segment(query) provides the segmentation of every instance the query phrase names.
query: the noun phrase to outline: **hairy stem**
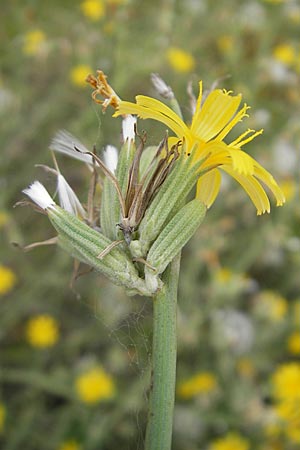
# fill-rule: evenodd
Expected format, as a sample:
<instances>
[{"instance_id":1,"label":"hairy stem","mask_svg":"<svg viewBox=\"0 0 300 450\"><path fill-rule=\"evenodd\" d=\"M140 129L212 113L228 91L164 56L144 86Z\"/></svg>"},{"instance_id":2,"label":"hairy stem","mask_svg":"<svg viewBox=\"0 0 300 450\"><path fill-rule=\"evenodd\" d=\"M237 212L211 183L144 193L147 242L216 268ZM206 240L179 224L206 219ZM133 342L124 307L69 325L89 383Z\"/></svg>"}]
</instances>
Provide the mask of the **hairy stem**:
<instances>
[{"instance_id":1,"label":"hairy stem","mask_svg":"<svg viewBox=\"0 0 300 450\"><path fill-rule=\"evenodd\" d=\"M180 254L172 262L166 270L162 278L164 283L163 287L153 300L153 338L152 361L152 375L147 429L146 433L145 450L170 450L171 446L175 392L177 340L176 326L177 293L180 262Z\"/></svg>"}]
</instances>

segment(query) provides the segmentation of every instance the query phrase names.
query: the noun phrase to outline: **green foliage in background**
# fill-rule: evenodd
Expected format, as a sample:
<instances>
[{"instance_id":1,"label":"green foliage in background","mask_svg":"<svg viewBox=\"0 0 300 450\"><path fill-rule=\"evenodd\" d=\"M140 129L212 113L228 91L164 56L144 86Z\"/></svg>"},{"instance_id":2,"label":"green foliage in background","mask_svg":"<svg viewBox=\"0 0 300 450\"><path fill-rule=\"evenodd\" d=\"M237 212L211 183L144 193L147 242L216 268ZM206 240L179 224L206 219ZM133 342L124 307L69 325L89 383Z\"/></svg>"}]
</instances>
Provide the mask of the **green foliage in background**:
<instances>
[{"instance_id":1,"label":"green foliage in background","mask_svg":"<svg viewBox=\"0 0 300 450\"><path fill-rule=\"evenodd\" d=\"M14 0L1 5L0 34L0 124L1 133L0 174L0 447L6 450L85 450L142 449L145 429L151 346L151 300L138 297L128 299L120 289L101 276L91 272L79 278L71 288L72 260L56 246L43 247L24 253L11 243L22 245L51 238L54 231L44 216L24 207L12 208L22 197L21 191L34 179L41 179L51 193L55 193L55 180L34 164L50 164L49 144L55 132L65 128L91 148L95 143L100 154L107 143L119 147L121 120L111 118L111 110L104 115L90 97L90 88L84 84L85 75L99 68L109 75L110 83L122 99L133 100L136 94L156 95L150 80L150 73L159 73L173 89L187 118L190 106L187 85L191 81L197 95L197 81L202 79L206 88L219 79L219 86L243 94L243 98L252 108L246 127L264 130L264 134L249 145L246 150L271 171L285 192L287 203L283 208L272 208L271 214L258 217L243 191L235 188L232 180L225 180L221 194L183 254L178 307L178 375L173 448L179 450L295 450L300 447L300 281L299 134L300 6L296 0L216 0L155 1L137 0L101 0L39 2ZM61 156L58 160L60 168L83 202L89 181L81 164ZM166 130L149 121L139 121L139 130L147 129L147 145L155 145Z\"/></svg>"}]
</instances>

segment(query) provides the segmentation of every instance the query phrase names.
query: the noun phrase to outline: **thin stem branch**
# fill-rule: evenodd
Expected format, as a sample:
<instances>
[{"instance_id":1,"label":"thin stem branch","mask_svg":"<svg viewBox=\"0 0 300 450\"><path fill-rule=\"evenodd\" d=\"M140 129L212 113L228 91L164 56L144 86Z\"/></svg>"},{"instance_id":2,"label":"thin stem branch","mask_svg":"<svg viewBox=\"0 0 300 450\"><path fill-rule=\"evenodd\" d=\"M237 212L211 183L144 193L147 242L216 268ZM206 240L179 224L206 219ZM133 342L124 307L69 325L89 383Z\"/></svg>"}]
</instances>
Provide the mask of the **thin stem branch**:
<instances>
[{"instance_id":1,"label":"thin stem branch","mask_svg":"<svg viewBox=\"0 0 300 450\"><path fill-rule=\"evenodd\" d=\"M176 325L177 295L180 261L180 255L178 255L169 266L164 273L163 278L164 286L153 300L153 338L152 361L152 375L147 429L146 433L145 450L169 450L171 449L175 392L176 372L177 340Z\"/></svg>"}]
</instances>

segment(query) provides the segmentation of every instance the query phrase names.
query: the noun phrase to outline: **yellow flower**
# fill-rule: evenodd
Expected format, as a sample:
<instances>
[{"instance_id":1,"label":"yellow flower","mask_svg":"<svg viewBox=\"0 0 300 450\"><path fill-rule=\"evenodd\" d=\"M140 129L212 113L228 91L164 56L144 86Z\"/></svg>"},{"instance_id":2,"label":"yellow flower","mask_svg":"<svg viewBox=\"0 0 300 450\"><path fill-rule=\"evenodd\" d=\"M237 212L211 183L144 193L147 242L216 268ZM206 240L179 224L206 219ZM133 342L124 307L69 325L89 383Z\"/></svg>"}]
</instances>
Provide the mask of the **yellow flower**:
<instances>
[{"instance_id":1,"label":"yellow flower","mask_svg":"<svg viewBox=\"0 0 300 450\"><path fill-rule=\"evenodd\" d=\"M233 48L234 41L233 40L232 36L228 35L221 35L217 40L217 45L221 53L229 53Z\"/></svg>"},{"instance_id":2,"label":"yellow flower","mask_svg":"<svg viewBox=\"0 0 300 450\"><path fill-rule=\"evenodd\" d=\"M23 48L24 53L28 55L34 55L38 54L41 50L46 40L45 33L38 29L27 33L25 36Z\"/></svg>"},{"instance_id":3,"label":"yellow flower","mask_svg":"<svg viewBox=\"0 0 300 450\"><path fill-rule=\"evenodd\" d=\"M89 65L81 64L72 68L70 75L71 82L76 86L80 87L84 87L88 84L86 82L86 78L92 71L92 69Z\"/></svg>"},{"instance_id":4,"label":"yellow flower","mask_svg":"<svg viewBox=\"0 0 300 450\"><path fill-rule=\"evenodd\" d=\"M298 331L296 331L293 333L288 337L287 346L288 349L291 354L298 355L300 354L300 332Z\"/></svg>"},{"instance_id":5,"label":"yellow flower","mask_svg":"<svg viewBox=\"0 0 300 450\"><path fill-rule=\"evenodd\" d=\"M193 56L189 53L179 48L178 48L173 47L168 49L167 54L167 59L170 65L175 71L183 73L191 72L194 69L195 65L195 60Z\"/></svg>"},{"instance_id":6,"label":"yellow flower","mask_svg":"<svg viewBox=\"0 0 300 450\"><path fill-rule=\"evenodd\" d=\"M25 331L27 340L32 346L39 348L44 348L51 347L56 344L59 338L59 333L58 324L56 320L51 316L45 314L36 316L28 321L26 327Z\"/></svg>"},{"instance_id":7,"label":"yellow flower","mask_svg":"<svg viewBox=\"0 0 300 450\"><path fill-rule=\"evenodd\" d=\"M202 372L183 382L179 385L177 391L178 395L182 398L187 399L191 398L200 394L208 394L216 390L217 386L217 381L214 375L209 372Z\"/></svg>"},{"instance_id":8,"label":"yellow flower","mask_svg":"<svg viewBox=\"0 0 300 450\"><path fill-rule=\"evenodd\" d=\"M255 368L253 362L248 358L240 358L237 362L237 369L240 375L244 377L249 378L253 377L255 373Z\"/></svg>"},{"instance_id":9,"label":"yellow flower","mask_svg":"<svg viewBox=\"0 0 300 450\"><path fill-rule=\"evenodd\" d=\"M0 434L3 431L5 422L6 414L6 410L5 406L1 403L0 404Z\"/></svg>"},{"instance_id":10,"label":"yellow flower","mask_svg":"<svg viewBox=\"0 0 300 450\"><path fill-rule=\"evenodd\" d=\"M292 362L294 363L289 363L280 365L273 375L272 380L274 395L277 399L284 401L292 401L297 400L299 403L299 413L300 411L300 363Z\"/></svg>"},{"instance_id":11,"label":"yellow flower","mask_svg":"<svg viewBox=\"0 0 300 450\"><path fill-rule=\"evenodd\" d=\"M100 401L109 399L113 397L115 393L115 385L113 380L111 376L104 371L101 367L97 367L99 368L94 368L82 374L76 379L75 383L75 387L77 394L81 401L85 403L92 404L96 403Z\"/></svg>"},{"instance_id":12,"label":"yellow flower","mask_svg":"<svg viewBox=\"0 0 300 450\"><path fill-rule=\"evenodd\" d=\"M209 450L248 450L250 449L250 445L248 441L244 438L235 433L228 433L227 435L222 438L216 440L210 445Z\"/></svg>"},{"instance_id":13,"label":"yellow flower","mask_svg":"<svg viewBox=\"0 0 300 450\"><path fill-rule=\"evenodd\" d=\"M233 279L234 275L232 271L228 268L219 268L215 274L215 277L218 282L222 284L225 284L229 282Z\"/></svg>"},{"instance_id":14,"label":"yellow flower","mask_svg":"<svg viewBox=\"0 0 300 450\"><path fill-rule=\"evenodd\" d=\"M286 299L277 293L269 290L266 290L261 292L258 299L258 307L265 313L264 315L270 320L276 322L281 321L286 315L288 308L288 304Z\"/></svg>"},{"instance_id":15,"label":"yellow flower","mask_svg":"<svg viewBox=\"0 0 300 450\"><path fill-rule=\"evenodd\" d=\"M224 143L224 139L233 127L247 115L248 106L246 104L238 111L241 100L241 95L234 96L229 92L216 89L210 92L204 102L202 94L202 81L199 85L200 90L195 112L190 126L187 126L177 114L167 106L158 100L145 96L140 95L136 96L136 104L129 102L121 101L114 116L126 114L135 114L144 119L153 119L163 123L173 131L179 140L184 140L184 148L187 158L192 153L195 162L202 161L197 188L197 196L208 208L212 205L220 189L221 179L220 168L240 183L251 199L255 206L259 215L270 210L270 203L261 182L265 184L275 195L277 202L277 206L281 206L285 201L283 193L270 173L265 170L261 165L242 150L243 146L263 131L248 130L229 144Z\"/></svg>"},{"instance_id":16,"label":"yellow flower","mask_svg":"<svg viewBox=\"0 0 300 450\"><path fill-rule=\"evenodd\" d=\"M9 215L4 211L0 211L0 228L4 227L7 224L9 220Z\"/></svg>"},{"instance_id":17,"label":"yellow flower","mask_svg":"<svg viewBox=\"0 0 300 450\"><path fill-rule=\"evenodd\" d=\"M64 442L59 446L58 450L81 450L82 447L74 440L69 440Z\"/></svg>"},{"instance_id":18,"label":"yellow flower","mask_svg":"<svg viewBox=\"0 0 300 450\"><path fill-rule=\"evenodd\" d=\"M104 5L102 0L86 0L81 3L80 7L83 14L88 18L93 21L96 21L100 19L104 16L105 12L105 10Z\"/></svg>"},{"instance_id":19,"label":"yellow flower","mask_svg":"<svg viewBox=\"0 0 300 450\"><path fill-rule=\"evenodd\" d=\"M0 295L4 295L8 293L12 290L16 283L16 276L12 270L7 267L0 265Z\"/></svg>"},{"instance_id":20,"label":"yellow flower","mask_svg":"<svg viewBox=\"0 0 300 450\"><path fill-rule=\"evenodd\" d=\"M276 46L273 51L273 57L280 62L284 64L289 66L293 64L295 62L296 58L296 54L294 48L289 44L281 44L277 46Z\"/></svg>"}]
</instances>

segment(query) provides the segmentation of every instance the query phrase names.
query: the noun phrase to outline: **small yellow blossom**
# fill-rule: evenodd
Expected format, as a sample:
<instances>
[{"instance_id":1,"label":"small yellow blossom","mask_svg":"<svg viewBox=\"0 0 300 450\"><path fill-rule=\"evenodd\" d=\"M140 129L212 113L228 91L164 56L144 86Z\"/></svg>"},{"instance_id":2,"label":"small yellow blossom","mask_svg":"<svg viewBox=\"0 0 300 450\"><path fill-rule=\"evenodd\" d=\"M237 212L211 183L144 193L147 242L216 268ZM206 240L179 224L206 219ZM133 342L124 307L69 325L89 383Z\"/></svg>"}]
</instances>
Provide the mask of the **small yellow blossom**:
<instances>
[{"instance_id":1,"label":"small yellow blossom","mask_svg":"<svg viewBox=\"0 0 300 450\"><path fill-rule=\"evenodd\" d=\"M292 65L295 61L296 60L296 56L295 49L289 44L280 44L273 49L273 57L280 62L288 66Z\"/></svg>"},{"instance_id":2,"label":"small yellow blossom","mask_svg":"<svg viewBox=\"0 0 300 450\"><path fill-rule=\"evenodd\" d=\"M287 347L290 353L296 355L300 355L300 332L298 331L293 332L288 338L287 345Z\"/></svg>"},{"instance_id":3,"label":"small yellow blossom","mask_svg":"<svg viewBox=\"0 0 300 450\"><path fill-rule=\"evenodd\" d=\"M25 36L23 48L24 53L28 55L35 55L39 53L43 47L46 41L46 37L44 32L41 30L35 30L27 33Z\"/></svg>"},{"instance_id":4,"label":"small yellow blossom","mask_svg":"<svg viewBox=\"0 0 300 450\"><path fill-rule=\"evenodd\" d=\"M89 19L93 21L97 21L103 17L105 13L105 9L104 4L102 0L85 0L81 3L80 7L83 14Z\"/></svg>"},{"instance_id":5,"label":"small yellow blossom","mask_svg":"<svg viewBox=\"0 0 300 450\"><path fill-rule=\"evenodd\" d=\"M191 398L200 394L208 394L216 390L217 386L217 382L216 378L212 373L208 372L202 372L198 374L179 384L177 391L178 395L182 398L187 399Z\"/></svg>"},{"instance_id":6,"label":"small yellow blossom","mask_svg":"<svg viewBox=\"0 0 300 450\"><path fill-rule=\"evenodd\" d=\"M167 54L167 59L170 65L175 71L183 73L191 72L195 67L195 60L193 56L189 53L179 48L178 48L173 47L168 49Z\"/></svg>"},{"instance_id":7,"label":"small yellow blossom","mask_svg":"<svg viewBox=\"0 0 300 450\"><path fill-rule=\"evenodd\" d=\"M70 76L71 81L75 86L80 87L84 87L87 85L86 80L87 76L92 72L92 68L88 65L82 64L75 66L71 69Z\"/></svg>"},{"instance_id":8,"label":"small yellow blossom","mask_svg":"<svg viewBox=\"0 0 300 450\"><path fill-rule=\"evenodd\" d=\"M27 322L26 329L25 331L27 340L32 346L39 348L44 348L51 347L56 344L59 338L59 330L57 322L52 316L44 314L46 315L39 315L34 317Z\"/></svg>"},{"instance_id":9,"label":"small yellow blossom","mask_svg":"<svg viewBox=\"0 0 300 450\"><path fill-rule=\"evenodd\" d=\"M274 394L275 398L284 401L299 401L299 412L300 410L300 363L292 362L294 363L289 363L280 365L275 372L272 378L272 382Z\"/></svg>"},{"instance_id":10,"label":"small yellow blossom","mask_svg":"<svg viewBox=\"0 0 300 450\"><path fill-rule=\"evenodd\" d=\"M221 53L229 53L233 48L234 41L233 40L232 36L228 35L221 35L217 40L217 46Z\"/></svg>"},{"instance_id":11,"label":"small yellow blossom","mask_svg":"<svg viewBox=\"0 0 300 450\"><path fill-rule=\"evenodd\" d=\"M228 434L221 438L217 439L210 445L209 450L249 450L250 448L250 444L249 444L248 440L247 440L241 436L235 433L228 433Z\"/></svg>"},{"instance_id":12,"label":"small yellow blossom","mask_svg":"<svg viewBox=\"0 0 300 450\"><path fill-rule=\"evenodd\" d=\"M77 441L72 439L64 442L59 446L58 450L81 450L82 448Z\"/></svg>"},{"instance_id":13,"label":"small yellow blossom","mask_svg":"<svg viewBox=\"0 0 300 450\"><path fill-rule=\"evenodd\" d=\"M215 277L218 282L222 284L225 284L232 280L234 275L232 271L228 268L221 268L215 273Z\"/></svg>"},{"instance_id":14,"label":"small yellow blossom","mask_svg":"<svg viewBox=\"0 0 300 450\"><path fill-rule=\"evenodd\" d=\"M0 403L0 434L3 431L5 423L6 413L6 409L4 405L2 404L4 403Z\"/></svg>"},{"instance_id":15,"label":"small yellow blossom","mask_svg":"<svg viewBox=\"0 0 300 450\"><path fill-rule=\"evenodd\" d=\"M9 215L4 211L0 211L0 228L4 227L7 224L9 220Z\"/></svg>"},{"instance_id":16,"label":"small yellow blossom","mask_svg":"<svg viewBox=\"0 0 300 450\"><path fill-rule=\"evenodd\" d=\"M109 399L113 397L115 393L115 385L113 380L111 376L104 371L101 367L97 367L99 368L94 368L82 374L76 379L75 383L75 387L77 394L81 401L85 403L92 404L105 400Z\"/></svg>"},{"instance_id":17,"label":"small yellow blossom","mask_svg":"<svg viewBox=\"0 0 300 450\"><path fill-rule=\"evenodd\" d=\"M6 266L0 265L0 295L4 295L8 293L12 290L16 283L16 276L14 272Z\"/></svg>"},{"instance_id":18,"label":"small yellow blossom","mask_svg":"<svg viewBox=\"0 0 300 450\"><path fill-rule=\"evenodd\" d=\"M273 291L266 290L261 292L258 299L258 306L259 308L269 320L276 322L281 321L286 315L288 308L288 304L286 299L277 293Z\"/></svg>"},{"instance_id":19,"label":"small yellow blossom","mask_svg":"<svg viewBox=\"0 0 300 450\"><path fill-rule=\"evenodd\" d=\"M173 110L163 103L153 98L141 95L136 96L136 103L121 101L118 106L114 117L126 114L136 114L143 119L154 119L164 124L174 132L178 139L184 142L183 150L187 158L192 154L194 163L200 162L199 175L196 196L201 201L209 208L215 200L220 190L222 176L220 169L235 179L244 189L254 204L259 215L270 211L270 202L262 185L266 185L274 195L277 201L277 206L281 206L285 200L283 193L270 173L265 170L261 165L242 150L243 146L262 133L262 130L256 131L249 129L227 145L224 140L237 123L247 116L247 112L249 108L246 104L238 111L241 100L241 95L234 96L229 92L218 89L212 90L203 101L202 82L199 81L199 94L193 118L189 127Z\"/></svg>"},{"instance_id":20,"label":"small yellow blossom","mask_svg":"<svg viewBox=\"0 0 300 450\"><path fill-rule=\"evenodd\" d=\"M240 358L237 362L237 370L241 376L248 378L252 378L255 373L255 368L253 362L248 358Z\"/></svg>"},{"instance_id":21,"label":"small yellow blossom","mask_svg":"<svg viewBox=\"0 0 300 450\"><path fill-rule=\"evenodd\" d=\"M283 192L287 202L293 199L295 196L297 188L297 186L294 180L290 179L286 179L281 182L281 188Z\"/></svg>"}]
</instances>

